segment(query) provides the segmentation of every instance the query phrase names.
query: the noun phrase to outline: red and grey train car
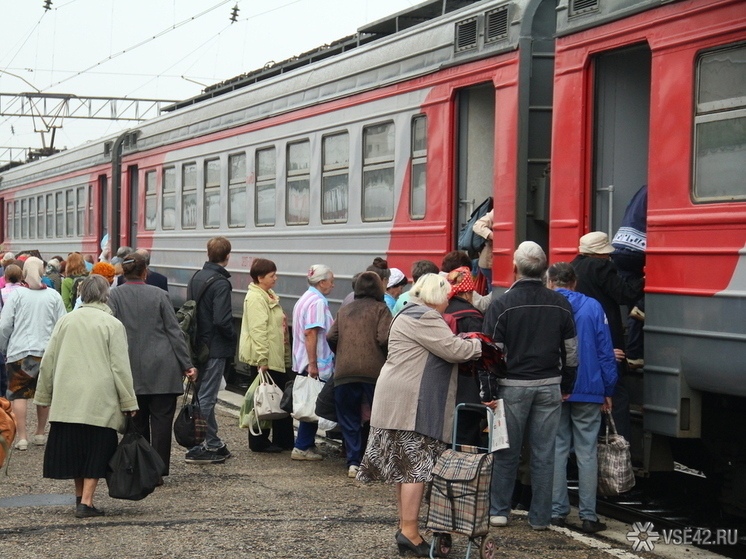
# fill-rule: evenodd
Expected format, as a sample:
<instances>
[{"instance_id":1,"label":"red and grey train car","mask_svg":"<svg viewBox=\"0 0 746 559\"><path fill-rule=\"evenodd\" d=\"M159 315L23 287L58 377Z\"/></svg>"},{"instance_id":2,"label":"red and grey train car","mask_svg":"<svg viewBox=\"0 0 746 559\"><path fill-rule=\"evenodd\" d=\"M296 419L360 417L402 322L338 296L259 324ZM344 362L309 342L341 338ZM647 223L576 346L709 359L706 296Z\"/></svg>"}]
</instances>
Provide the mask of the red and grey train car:
<instances>
[{"instance_id":1,"label":"red and grey train car","mask_svg":"<svg viewBox=\"0 0 746 559\"><path fill-rule=\"evenodd\" d=\"M311 263L327 263L341 280L331 299L338 302L349 290L349 278L380 255L407 272L413 260L429 258L437 262L454 246L458 230L476 203L494 195L494 283L499 291L512 283L512 252L519 241L532 238L547 248L552 261L572 259L581 234L598 229L614 233L631 196L643 183L649 186L645 370L630 377L641 434L640 455L647 470L667 469L678 456L700 459L699 467L713 472L726 463L736 482L746 469L746 444L732 433L746 431L746 383L739 381L746 364L746 262L746 75L746 9L738 0L430 0L361 28L356 34L298 57L224 82L125 133L2 172L0 185L6 249L37 248L45 255L77 250L94 254L107 233L115 250L120 244L150 249L154 268L168 276L175 304L183 298L188 279L204 260L206 239L226 235L234 245L231 265L236 317L240 315L253 257L274 259L281 274L277 289L288 309L305 288L305 273ZM746 496L731 492L735 506L746 506Z\"/></svg>"}]
</instances>

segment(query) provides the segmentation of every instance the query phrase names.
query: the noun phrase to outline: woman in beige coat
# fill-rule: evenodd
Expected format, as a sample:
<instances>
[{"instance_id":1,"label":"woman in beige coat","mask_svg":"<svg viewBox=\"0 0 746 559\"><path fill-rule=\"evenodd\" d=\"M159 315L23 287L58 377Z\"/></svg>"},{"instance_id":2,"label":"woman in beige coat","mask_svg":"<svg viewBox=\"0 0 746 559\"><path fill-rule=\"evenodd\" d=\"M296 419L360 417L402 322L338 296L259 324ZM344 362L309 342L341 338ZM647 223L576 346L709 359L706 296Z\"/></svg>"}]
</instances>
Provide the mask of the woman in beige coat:
<instances>
[{"instance_id":1,"label":"woman in beige coat","mask_svg":"<svg viewBox=\"0 0 746 559\"><path fill-rule=\"evenodd\" d=\"M358 476L360 480L382 480L396 484L400 522L396 540L400 552L410 551L421 557L429 557L429 544L419 535L418 516L425 485L431 478L432 469L438 457L452 440L452 423L456 396L458 364L481 357L481 346L479 340L458 338L452 332L441 315L448 303L450 284L443 278L434 274L426 274L414 285L409 303L393 320L389 334L388 356L379 376L371 416L371 433Z\"/></svg>"}]
</instances>

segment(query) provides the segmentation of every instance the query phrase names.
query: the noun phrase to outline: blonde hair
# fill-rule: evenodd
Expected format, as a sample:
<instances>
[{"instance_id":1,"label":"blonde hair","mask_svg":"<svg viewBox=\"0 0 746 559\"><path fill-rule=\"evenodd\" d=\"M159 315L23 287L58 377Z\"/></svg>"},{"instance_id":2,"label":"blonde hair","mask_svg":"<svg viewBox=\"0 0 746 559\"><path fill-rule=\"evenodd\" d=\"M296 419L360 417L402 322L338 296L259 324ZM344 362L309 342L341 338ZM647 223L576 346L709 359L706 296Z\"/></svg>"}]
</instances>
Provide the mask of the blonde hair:
<instances>
[{"instance_id":1,"label":"blonde hair","mask_svg":"<svg viewBox=\"0 0 746 559\"><path fill-rule=\"evenodd\" d=\"M439 306L447 302L451 287L446 279L437 274L429 273L420 277L411 290L413 296L421 300L425 303L429 305Z\"/></svg>"}]
</instances>

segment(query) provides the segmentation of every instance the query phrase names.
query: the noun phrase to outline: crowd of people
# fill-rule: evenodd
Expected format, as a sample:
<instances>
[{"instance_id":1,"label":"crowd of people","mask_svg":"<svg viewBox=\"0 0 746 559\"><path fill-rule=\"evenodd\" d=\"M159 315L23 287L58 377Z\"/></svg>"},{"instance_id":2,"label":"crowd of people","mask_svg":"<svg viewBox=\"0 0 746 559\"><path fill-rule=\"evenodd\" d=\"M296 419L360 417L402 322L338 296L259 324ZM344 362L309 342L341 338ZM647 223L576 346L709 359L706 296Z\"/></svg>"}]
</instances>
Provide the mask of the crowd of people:
<instances>
[{"instance_id":1,"label":"crowd of people","mask_svg":"<svg viewBox=\"0 0 746 559\"><path fill-rule=\"evenodd\" d=\"M642 279L621 276L608 256L615 250L604 233L594 232L580 238L578 258L549 266L542 247L527 240L514 253L515 283L503 294L476 292L474 272L485 264L458 250L447 254L440 265L425 259L411 264L412 287L405 273L379 258L353 278L353 288L333 317L328 298L335 286L334 271L321 263L308 268L307 287L288 318L274 289L281 273L270 259L253 258L239 336L234 325L228 267L232 246L224 236L208 240L206 264L189 281L186 298L196 300L196 343L191 353L179 326L164 277L149 269L149 253L124 247L111 262L91 262L76 252L44 262L37 256L5 254L0 292L0 348L3 352L2 386L13 405L18 423L17 450L45 445L44 476L75 481L76 517L102 516L92 499L128 415L162 458L168 476L177 396L183 393L185 378L196 382L199 405L207 426L205 441L185 452L187 464L220 464L232 455L218 433L215 406L228 363L236 355L252 374L265 373L281 388L297 374L334 382L334 399L349 477L364 481L382 480L395 485L399 522L395 536L399 551L427 557L430 546L420 534L418 517L425 488L440 454L450 443L480 445L484 426L481 413L460 413L458 431L453 433L453 415L457 403L481 403L494 408L498 398L503 401L510 447L495 453L489 524L507 527L520 463L530 471L531 496L528 519L534 530L564 523L568 514L567 463L572 449L579 467L581 529L590 533L605 529L595 513L596 442L603 411L621 412L620 430L626 429L618 382L626 364L620 304L636 305L641 299ZM247 438L251 452L278 453L289 450L292 461L320 461L325 457L316 445L317 423L301 421L294 437L292 418L283 418ZM467 363L481 359L486 339L503 353L506 365L487 382ZM26 431L27 400L37 403L37 429L32 438Z\"/></svg>"}]
</instances>

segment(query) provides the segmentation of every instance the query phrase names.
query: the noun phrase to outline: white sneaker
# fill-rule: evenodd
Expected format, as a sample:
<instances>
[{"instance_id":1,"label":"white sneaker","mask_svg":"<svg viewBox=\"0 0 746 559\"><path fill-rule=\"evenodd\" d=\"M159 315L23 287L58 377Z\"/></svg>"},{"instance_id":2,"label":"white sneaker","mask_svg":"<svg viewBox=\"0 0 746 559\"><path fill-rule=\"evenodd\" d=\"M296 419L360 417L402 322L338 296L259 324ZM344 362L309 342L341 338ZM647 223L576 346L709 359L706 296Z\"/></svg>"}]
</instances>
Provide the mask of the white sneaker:
<instances>
[{"instance_id":1,"label":"white sneaker","mask_svg":"<svg viewBox=\"0 0 746 559\"><path fill-rule=\"evenodd\" d=\"M45 435L34 435L33 441L34 445L41 446L45 445L47 441L47 436Z\"/></svg>"},{"instance_id":2,"label":"white sneaker","mask_svg":"<svg viewBox=\"0 0 746 559\"><path fill-rule=\"evenodd\" d=\"M496 527L503 527L508 525L508 516L491 516L489 520L489 525Z\"/></svg>"},{"instance_id":3,"label":"white sneaker","mask_svg":"<svg viewBox=\"0 0 746 559\"><path fill-rule=\"evenodd\" d=\"M323 459L323 456L310 448L305 450L302 450L297 448L293 448L291 455L291 459L296 460L318 461Z\"/></svg>"},{"instance_id":4,"label":"white sneaker","mask_svg":"<svg viewBox=\"0 0 746 559\"><path fill-rule=\"evenodd\" d=\"M359 470L359 466L355 465L350 465L348 469L348 474L347 474L349 478L356 478L357 474Z\"/></svg>"},{"instance_id":5,"label":"white sneaker","mask_svg":"<svg viewBox=\"0 0 746 559\"><path fill-rule=\"evenodd\" d=\"M25 439L20 439L20 440L16 442L15 447L17 450L24 451L28 449L28 441Z\"/></svg>"}]
</instances>

